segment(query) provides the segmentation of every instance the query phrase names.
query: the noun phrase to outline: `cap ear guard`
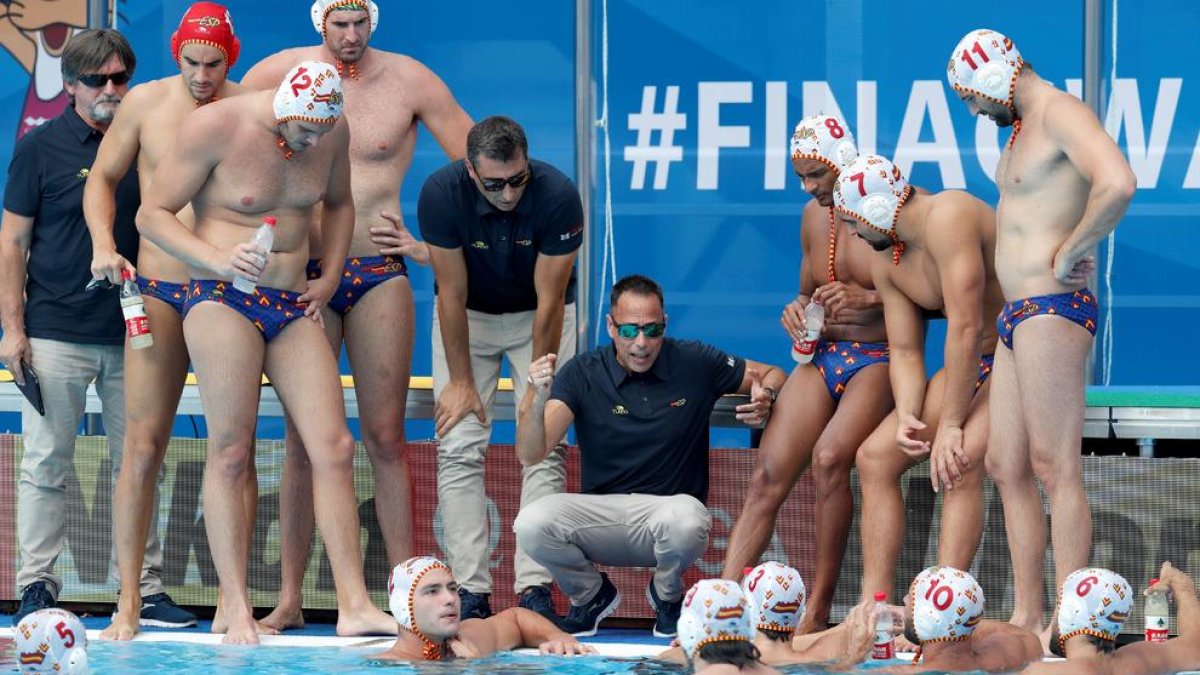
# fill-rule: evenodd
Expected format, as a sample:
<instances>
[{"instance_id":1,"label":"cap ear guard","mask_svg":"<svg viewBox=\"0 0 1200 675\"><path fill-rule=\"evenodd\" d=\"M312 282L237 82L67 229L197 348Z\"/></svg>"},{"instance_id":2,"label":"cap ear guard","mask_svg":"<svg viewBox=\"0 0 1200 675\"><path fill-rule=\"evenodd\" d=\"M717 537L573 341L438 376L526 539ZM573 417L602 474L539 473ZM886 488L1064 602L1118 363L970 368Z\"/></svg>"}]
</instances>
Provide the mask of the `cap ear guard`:
<instances>
[{"instance_id":1,"label":"cap ear guard","mask_svg":"<svg viewBox=\"0 0 1200 675\"><path fill-rule=\"evenodd\" d=\"M893 214L897 205L897 200L890 195L877 194L869 194L860 201L859 208L863 217L872 225L880 229L891 230L892 226Z\"/></svg>"}]
</instances>

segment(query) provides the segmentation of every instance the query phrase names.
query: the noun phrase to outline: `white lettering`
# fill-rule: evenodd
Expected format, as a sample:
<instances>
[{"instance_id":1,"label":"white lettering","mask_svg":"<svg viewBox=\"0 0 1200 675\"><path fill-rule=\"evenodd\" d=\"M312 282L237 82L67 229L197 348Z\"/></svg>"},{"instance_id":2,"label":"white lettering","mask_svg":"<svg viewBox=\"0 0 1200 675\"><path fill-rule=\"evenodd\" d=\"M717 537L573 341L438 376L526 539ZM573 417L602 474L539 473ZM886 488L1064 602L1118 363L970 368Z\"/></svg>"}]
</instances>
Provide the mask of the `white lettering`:
<instances>
[{"instance_id":1,"label":"white lettering","mask_svg":"<svg viewBox=\"0 0 1200 675\"><path fill-rule=\"evenodd\" d=\"M787 81L772 81L766 83L766 112L765 119L766 131L764 161L764 190L781 190L785 188L789 165L788 146L790 135L787 112Z\"/></svg>"},{"instance_id":2,"label":"white lettering","mask_svg":"<svg viewBox=\"0 0 1200 675\"><path fill-rule=\"evenodd\" d=\"M700 82L698 89L697 190L718 190L719 168L719 152L722 147L745 148L750 146L750 127L742 125L724 126L720 125L720 106L727 103L751 103L753 99L751 82Z\"/></svg>"},{"instance_id":3,"label":"white lettering","mask_svg":"<svg viewBox=\"0 0 1200 675\"><path fill-rule=\"evenodd\" d=\"M901 125L894 162L907 176L911 176L912 166L917 162L934 162L938 164L943 189L961 189L966 187L964 172L942 82L938 80L916 80L913 84L906 111ZM933 141L919 141L920 137L927 111L933 134Z\"/></svg>"},{"instance_id":4,"label":"white lettering","mask_svg":"<svg viewBox=\"0 0 1200 675\"><path fill-rule=\"evenodd\" d=\"M1161 78L1150 130L1149 144L1146 139L1137 80L1130 78L1118 78L1114 83L1104 127L1114 139L1119 139L1122 126L1125 132L1125 144L1130 165L1136 176L1138 188L1155 188L1162 166L1183 80L1179 78Z\"/></svg>"}]
</instances>

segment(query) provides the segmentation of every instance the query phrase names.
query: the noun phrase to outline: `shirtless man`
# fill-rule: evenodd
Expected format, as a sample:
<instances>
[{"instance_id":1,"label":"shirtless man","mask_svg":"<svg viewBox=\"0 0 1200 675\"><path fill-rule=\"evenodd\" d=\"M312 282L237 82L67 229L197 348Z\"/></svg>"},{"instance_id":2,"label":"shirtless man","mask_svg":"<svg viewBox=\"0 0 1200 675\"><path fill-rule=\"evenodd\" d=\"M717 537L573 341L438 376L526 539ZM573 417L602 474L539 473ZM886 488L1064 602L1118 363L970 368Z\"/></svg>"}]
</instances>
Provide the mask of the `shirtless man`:
<instances>
[{"instance_id":1,"label":"shirtless man","mask_svg":"<svg viewBox=\"0 0 1200 675\"><path fill-rule=\"evenodd\" d=\"M917 657L911 665L900 666L871 672L902 673L983 671L988 672L1011 672L1041 658L1042 652L1038 638L1030 631L1006 622L983 620L984 602L983 590L968 572L945 566L934 566L924 570L914 579L905 598L905 635L913 644L920 645Z\"/></svg>"},{"instance_id":2,"label":"shirtless man","mask_svg":"<svg viewBox=\"0 0 1200 675\"><path fill-rule=\"evenodd\" d=\"M430 557L414 557L395 567L389 581L390 608L399 628L397 640L389 650L374 657L390 660L442 660L486 657L496 652L524 647L537 649L543 654L573 655L595 653L595 649L581 643L572 636L558 629L550 620L528 609L515 607L483 619L460 619L458 588L450 569L445 563Z\"/></svg>"},{"instance_id":3,"label":"shirtless man","mask_svg":"<svg viewBox=\"0 0 1200 675\"><path fill-rule=\"evenodd\" d=\"M796 366L781 391L761 442L757 464L739 517L730 538L722 577L737 580L747 566L756 564L769 542L777 513L802 471L812 463L815 489L816 575L808 610L796 632L802 634L825 629L842 562L854 507L848 476L858 448L892 408L892 396L888 383L887 348L881 304L870 278L871 250L864 242L834 225L833 192L841 167L857 158L853 137L840 118L818 115L800 121L791 140L792 165L806 192L813 197L804 208L801 223L802 252L799 296L784 309L781 321L790 340L798 341L804 332L804 310L811 299L825 305L826 323L811 364Z\"/></svg>"},{"instance_id":4,"label":"shirtless man","mask_svg":"<svg viewBox=\"0 0 1200 675\"><path fill-rule=\"evenodd\" d=\"M883 301L891 357L890 376L897 409L875 430L860 449L856 459L863 492L861 530L864 559L863 600L871 599L876 592L891 593L906 520L899 479L908 468L929 457L934 491L944 489L938 555L938 563L969 570L982 535L983 515L982 480L987 437L988 376L996 339L991 319L1004 302L994 270L995 218L987 204L962 191L944 191L935 195L915 191L891 162L875 154L858 159L841 173L834 197L840 220L877 250L872 262L872 279ZM947 320L944 368L926 383L924 359L925 313L943 313Z\"/></svg>"},{"instance_id":5,"label":"shirtless man","mask_svg":"<svg viewBox=\"0 0 1200 675\"><path fill-rule=\"evenodd\" d=\"M101 635L106 639L130 640L139 630L139 615L145 604L154 605L161 590L139 588L148 532L157 525L156 487L188 369L188 357L183 335L183 306L188 278L187 266L144 238L139 245L139 282L155 343L146 349L126 349L126 431L124 456L113 499L113 516L121 589L112 623ZM181 73L132 88L126 98L132 105L121 108L105 136L87 179L83 205L93 243L92 276L120 284L122 269L135 270L116 250L113 235L116 188L136 159L142 193L146 192L158 162L168 150L187 115L201 105L238 94L242 88L225 78L241 50L226 7L212 2L196 2L185 13L169 44ZM246 510L253 515L257 495L255 481L247 481ZM188 206L178 216L190 227L195 217ZM222 613L219 609L213 632L224 632ZM247 520L242 529L249 545L253 525ZM147 617L140 619L149 626L162 627L163 622Z\"/></svg>"},{"instance_id":6,"label":"shirtless man","mask_svg":"<svg viewBox=\"0 0 1200 675\"><path fill-rule=\"evenodd\" d=\"M996 171L998 188L996 269L1007 303L996 321L1001 343L996 355L987 470L995 481L1002 500L1013 566L1014 592L1013 622L1036 632L1043 623L1042 588L1047 526L1035 478L1040 479L1049 499L1056 580L1060 585L1067 572L1086 566L1091 548L1091 516L1082 485L1080 451L1082 434L1086 365L1097 323L1098 303L1085 284L1096 267L1091 249L1115 229L1136 189L1136 179L1120 150L1084 103L1039 78L1008 38L990 30L975 30L962 39L947 65L950 84L975 115L984 115L1014 130Z\"/></svg>"},{"instance_id":7,"label":"shirtless man","mask_svg":"<svg viewBox=\"0 0 1200 675\"><path fill-rule=\"evenodd\" d=\"M274 88L288 69L309 58L336 63L347 93L345 115L351 130L352 191L356 210L354 232L340 287L323 314L327 336L336 355L344 340L354 376L362 435L375 475L375 506L391 566L411 556L412 519L411 490L404 426L414 332L413 298L404 255L426 265L429 251L409 233L402 220L399 199L401 186L412 159L419 121L425 124L451 160L465 157L467 133L473 124L441 80L421 63L409 57L367 46L379 23L379 10L374 1L316 0L312 9L314 25L323 38L322 45L285 50L265 59L247 73L242 83L255 88ZM313 520L311 470L307 453L289 422L280 509L282 582L278 606L262 623L281 629L302 627L302 585L312 544ZM324 253L314 240L309 267L310 278L319 274Z\"/></svg>"},{"instance_id":8,"label":"shirtless man","mask_svg":"<svg viewBox=\"0 0 1200 675\"><path fill-rule=\"evenodd\" d=\"M1176 603L1178 636L1163 643L1139 642L1116 649L1116 640L1132 609L1133 593L1124 579L1111 571L1097 568L1085 568L1072 573L1063 584L1059 598L1059 611L1051 644L1055 654L1066 657L1065 661L1054 663L1036 663L1022 671L1023 675L1162 675L1200 668L1200 605L1193 580L1168 562L1164 562L1158 577L1158 583L1146 592L1170 592Z\"/></svg>"},{"instance_id":9,"label":"shirtless man","mask_svg":"<svg viewBox=\"0 0 1200 675\"><path fill-rule=\"evenodd\" d=\"M731 580L704 579L697 582L686 594L679 622L679 648L670 650L658 658L672 658L681 651L686 664L692 668L692 672L713 675L746 673L759 675L778 674L779 671L765 664L753 642L755 634L750 609L740 587Z\"/></svg>"},{"instance_id":10,"label":"shirtless man","mask_svg":"<svg viewBox=\"0 0 1200 675\"><path fill-rule=\"evenodd\" d=\"M206 531L226 602L227 643L258 643L258 636L246 594L247 549L240 528L248 517L242 497L248 476L262 372L266 372L285 407L292 412L302 440L312 450L315 511L336 578L339 615L337 632L344 635L395 631L395 622L371 604L364 583L352 465L354 442L347 428L337 367L320 327L321 309L335 292L342 269L330 264L319 279L306 280L309 232L314 223L321 223L325 251L336 261L346 257L355 216L350 188L349 129L341 119L342 89L334 65L313 61L300 64L286 75L276 92L256 92L207 105L193 112L160 163L137 217L139 231L162 249L187 263L191 280L185 304L184 334L198 379L209 432L204 497ZM265 215L278 218L274 246L269 253L249 241ZM194 233L174 215L190 202L197 216ZM239 276L258 284L253 295L238 290L229 281Z\"/></svg>"}]
</instances>

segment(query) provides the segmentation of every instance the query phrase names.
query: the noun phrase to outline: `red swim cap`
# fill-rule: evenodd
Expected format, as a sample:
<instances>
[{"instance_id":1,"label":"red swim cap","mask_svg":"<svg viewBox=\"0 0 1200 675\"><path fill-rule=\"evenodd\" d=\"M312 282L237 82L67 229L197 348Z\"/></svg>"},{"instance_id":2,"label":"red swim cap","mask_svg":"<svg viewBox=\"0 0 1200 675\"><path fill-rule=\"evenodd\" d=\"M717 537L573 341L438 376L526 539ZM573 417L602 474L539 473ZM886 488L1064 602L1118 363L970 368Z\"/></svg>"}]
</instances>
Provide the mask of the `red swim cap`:
<instances>
[{"instance_id":1,"label":"red swim cap","mask_svg":"<svg viewBox=\"0 0 1200 675\"><path fill-rule=\"evenodd\" d=\"M235 64L240 52L240 42L235 34L230 15L226 7L218 3L201 1L192 4L185 13L176 31L172 34L170 44L172 55L176 62L180 61L182 48L189 44L201 44L214 47L221 51L225 58L227 70Z\"/></svg>"}]
</instances>

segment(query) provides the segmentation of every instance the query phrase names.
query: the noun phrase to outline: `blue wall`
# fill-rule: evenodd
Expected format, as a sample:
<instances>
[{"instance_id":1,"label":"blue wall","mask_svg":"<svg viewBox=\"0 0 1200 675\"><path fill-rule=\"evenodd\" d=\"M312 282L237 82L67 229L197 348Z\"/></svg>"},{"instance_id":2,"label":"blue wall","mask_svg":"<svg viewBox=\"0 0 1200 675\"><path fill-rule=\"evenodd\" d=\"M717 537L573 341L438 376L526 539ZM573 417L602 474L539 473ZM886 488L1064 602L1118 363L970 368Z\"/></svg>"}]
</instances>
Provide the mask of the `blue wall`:
<instances>
[{"instance_id":1,"label":"blue wall","mask_svg":"<svg viewBox=\"0 0 1200 675\"><path fill-rule=\"evenodd\" d=\"M987 26L1008 34L1044 78L1078 93L1083 75L1083 2L972 3L930 2L905 11L886 1L800 3L777 0L747 5L706 0L611 1L608 6L612 195L617 274L646 272L663 282L674 335L696 335L748 356L786 366L788 342L778 327L779 310L796 293L799 258L798 216L807 199L787 165L786 144L793 124L805 115L833 111L823 93L829 91L863 147L896 159L914 183L932 190L963 187L994 205L998 195L989 171L1008 132L971 117L946 85L944 65L954 44L970 29ZM1165 46L1186 44L1200 12L1194 2L1157 2L1154 13L1128 2L1117 3L1117 87L1106 80L1102 90L1114 133L1141 179L1134 203L1117 231L1112 279L1113 384L1194 384L1200 381L1200 359L1172 359L1168 369L1146 345L1163 338L1162 322L1170 321L1172 341L1200 329L1200 302L1192 289L1198 266L1188 241L1198 211L1190 190L1200 186L1200 158L1186 179L1196 146L1200 95L1180 82L1197 73L1196 62ZM657 130L638 143L639 112L663 113L671 89L676 88L678 125L672 140L679 161L649 162L640 176L630 148L665 145ZM940 367L944 325L930 325L929 367ZM600 179L591 237L602 244L603 183ZM599 82L602 5L593 10ZM1108 77L1114 52L1108 30L1104 74ZM1104 377L1104 353L1098 353L1097 381ZM602 144L598 144L597 176L602 176ZM1115 6L1108 4L1104 22L1111 23Z\"/></svg>"}]
</instances>

